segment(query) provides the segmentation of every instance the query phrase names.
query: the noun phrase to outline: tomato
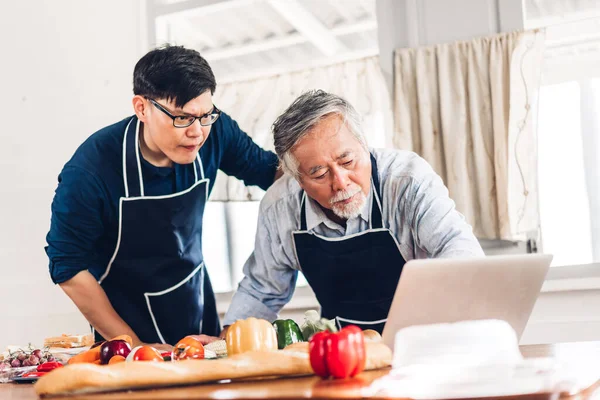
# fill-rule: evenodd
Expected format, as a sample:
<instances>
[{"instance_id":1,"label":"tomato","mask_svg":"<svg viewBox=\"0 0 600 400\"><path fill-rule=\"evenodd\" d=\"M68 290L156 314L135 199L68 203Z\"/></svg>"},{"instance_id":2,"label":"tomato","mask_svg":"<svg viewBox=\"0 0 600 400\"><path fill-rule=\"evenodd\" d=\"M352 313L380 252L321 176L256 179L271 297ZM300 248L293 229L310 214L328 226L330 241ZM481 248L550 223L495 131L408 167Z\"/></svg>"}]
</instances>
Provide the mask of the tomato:
<instances>
[{"instance_id":1,"label":"tomato","mask_svg":"<svg viewBox=\"0 0 600 400\"><path fill-rule=\"evenodd\" d=\"M115 355L109 360L108 365L110 365L126 361L126 358L120 355Z\"/></svg>"},{"instance_id":2,"label":"tomato","mask_svg":"<svg viewBox=\"0 0 600 400\"><path fill-rule=\"evenodd\" d=\"M174 347L172 353L172 360L197 359L204 359L205 352L204 351L204 347L198 338L194 335L189 335L179 341Z\"/></svg>"},{"instance_id":3,"label":"tomato","mask_svg":"<svg viewBox=\"0 0 600 400\"><path fill-rule=\"evenodd\" d=\"M163 362L164 360L159 351L154 348L150 346L145 345L143 346L139 346L133 349L125 361L154 361Z\"/></svg>"}]
</instances>

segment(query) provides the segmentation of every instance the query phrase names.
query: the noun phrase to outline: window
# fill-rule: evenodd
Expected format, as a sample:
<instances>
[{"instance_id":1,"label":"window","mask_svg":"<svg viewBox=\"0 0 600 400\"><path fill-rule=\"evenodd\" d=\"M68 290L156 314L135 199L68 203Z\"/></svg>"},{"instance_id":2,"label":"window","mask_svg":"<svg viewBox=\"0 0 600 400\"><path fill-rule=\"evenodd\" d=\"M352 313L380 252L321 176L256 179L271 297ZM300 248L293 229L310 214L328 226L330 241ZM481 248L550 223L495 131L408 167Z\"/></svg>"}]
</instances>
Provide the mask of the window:
<instances>
[{"instance_id":1,"label":"window","mask_svg":"<svg viewBox=\"0 0 600 400\"><path fill-rule=\"evenodd\" d=\"M586 154L584 147L587 141L582 133L593 121L585 118L585 112L582 102L591 100L582 95L581 85L592 85L592 81L579 82L571 81L568 82L543 86L540 91L538 126L539 145L539 182L541 227L543 251L554 255L553 265L569 265L584 264L599 260L593 253L592 217L590 190L595 190L599 183L586 180L586 174L592 173L592 165L586 165L586 157L600 155L597 151ZM600 100L599 79L595 84L595 96ZM595 131L596 141L600 132ZM592 175L599 175L597 170Z\"/></svg>"},{"instance_id":2,"label":"window","mask_svg":"<svg viewBox=\"0 0 600 400\"><path fill-rule=\"evenodd\" d=\"M229 253L229 248L227 226L225 218L225 203L219 202L208 202L206 206L203 221L203 231L202 236L203 252L205 264L211 278L212 287L215 292L226 292L230 291L234 288L232 276L232 272Z\"/></svg>"},{"instance_id":3,"label":"window","mask_svg":"<svg viewBox=\"0 0 600 400\"><path fill-rule=\"evenodd\" d=\"M203 249L207 269L211 277L214 292L228 292L236 289L243 276L243 266L253 250L260 202L209 202L206 207L203 225ZM307 282L300 272L298 279L297 286L306 286Z\"/></svg>"},{"instance_id":4,"label":"window","mask_svg":"<svg viewBox=\"0 0 600 400\"><path fill-rule=\"evenodd\" d=\"M547 28L547 48L544 60L537 121L538 143L539 189L542 251L554 255L553 266L585 264L600 261L600 161L600 68L600 40L597 34L600 24L600 18L595 17L553 25Z\"/></svg>"}]
</instances>

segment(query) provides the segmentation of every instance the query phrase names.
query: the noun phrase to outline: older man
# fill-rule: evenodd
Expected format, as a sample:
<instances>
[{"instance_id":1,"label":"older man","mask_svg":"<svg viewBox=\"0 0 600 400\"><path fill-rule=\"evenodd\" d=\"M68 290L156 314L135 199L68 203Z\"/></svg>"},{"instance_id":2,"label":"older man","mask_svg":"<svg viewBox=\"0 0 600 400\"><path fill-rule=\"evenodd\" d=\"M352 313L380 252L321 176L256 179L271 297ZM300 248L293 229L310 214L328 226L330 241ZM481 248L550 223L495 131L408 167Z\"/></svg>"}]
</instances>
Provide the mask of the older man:
<instances>
[{"instance_id":1,"label":"older man","mask_svg":"<svg viewBox=\"0 0 600 400\"><path fill-rule=\"evenodd\" d=\"M421 258L482 256L483 252L470 227L456 210L441 179L424 160L412 152L387 149L369 150L362 134L358 116L353 107L340 97L320 91L311 91L300 96L273 124L275 148L281 163L288 175L277 182L269 189L261 204L254 251L244 267L245 275L225 317L224 326L251 316L272 320L293 295L298 271L302 271L321 305L323 318L336 319L339 326L350 323L382 332L403 266L407 260Z\"/></svg>"}]
</instances>

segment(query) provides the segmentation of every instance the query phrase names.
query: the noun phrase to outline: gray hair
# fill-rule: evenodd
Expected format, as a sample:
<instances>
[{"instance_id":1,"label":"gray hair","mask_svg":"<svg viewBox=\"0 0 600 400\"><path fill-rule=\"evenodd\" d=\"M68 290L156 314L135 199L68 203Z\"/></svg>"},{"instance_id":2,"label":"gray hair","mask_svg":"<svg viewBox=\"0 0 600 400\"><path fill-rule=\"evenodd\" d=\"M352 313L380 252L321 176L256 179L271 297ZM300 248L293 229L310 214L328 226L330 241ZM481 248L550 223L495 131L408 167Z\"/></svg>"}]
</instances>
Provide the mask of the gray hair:
<instances>
[{"instance_id":1,"label":"gray hair","mask_svg":"<svg viewBox=\"0 0 600 400\"><path fill-rule=\"evenodd\" d=\"M295 145L308 134L310 130L326 117L332 114L336 114L342 117L344 123L366 150L368 150L362 131L360 117L356 110L345 99L321 90L311 90L300 95L275 121L272 126L275 150L280 160L283 170L298 179L300 178L298 162L291 153Z\"/></svg>"}]
</instances>

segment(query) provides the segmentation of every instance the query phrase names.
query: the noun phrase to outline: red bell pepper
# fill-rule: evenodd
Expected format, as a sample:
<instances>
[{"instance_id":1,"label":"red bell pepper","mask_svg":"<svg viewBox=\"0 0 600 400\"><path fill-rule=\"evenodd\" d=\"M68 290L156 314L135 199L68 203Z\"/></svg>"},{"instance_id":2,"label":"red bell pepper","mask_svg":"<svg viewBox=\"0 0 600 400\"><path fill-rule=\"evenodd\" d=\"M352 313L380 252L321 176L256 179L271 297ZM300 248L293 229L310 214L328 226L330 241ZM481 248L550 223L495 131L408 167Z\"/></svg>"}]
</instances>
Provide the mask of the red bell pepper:
<instances>
[{"instance_id":1,"label":"red bell pepper","mask_svg":"<svg viewBox=\"0 0 600 400\"><path fill-rule=\"evenodd\" d=\"M52 370L63 366L64 365L59 362L46 362L41 364L37 367L37 371L40 372L48 372Z\"/></svg>"},{"instance_id":2,"label":"red bell pepper","mask_svg":"<svg viewBox=\"0 0 600 400\"><path fill-rule=\"evenodd\" d=\"M335 378L343 378L352 377L358 374L364 370L366 359L364 337L362 330L356 326L351 325L344 328L338 333L333 333L326 331L316 333L311 339L309 343L309 352L311 365L315 374L325 378L331 376Z\"/></svg>"}]
</instances>

